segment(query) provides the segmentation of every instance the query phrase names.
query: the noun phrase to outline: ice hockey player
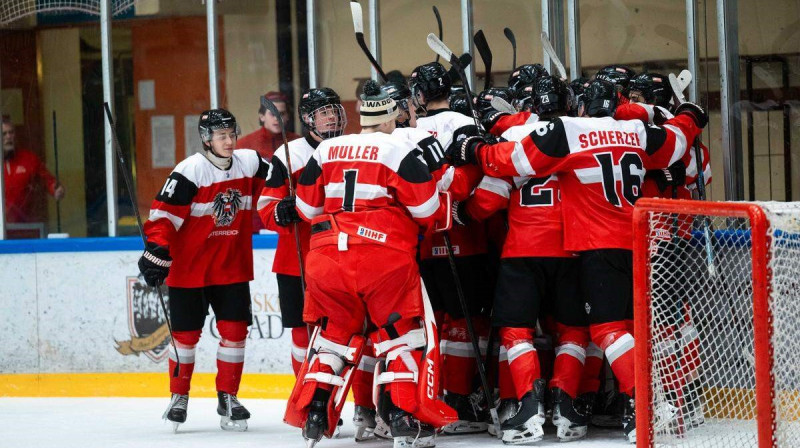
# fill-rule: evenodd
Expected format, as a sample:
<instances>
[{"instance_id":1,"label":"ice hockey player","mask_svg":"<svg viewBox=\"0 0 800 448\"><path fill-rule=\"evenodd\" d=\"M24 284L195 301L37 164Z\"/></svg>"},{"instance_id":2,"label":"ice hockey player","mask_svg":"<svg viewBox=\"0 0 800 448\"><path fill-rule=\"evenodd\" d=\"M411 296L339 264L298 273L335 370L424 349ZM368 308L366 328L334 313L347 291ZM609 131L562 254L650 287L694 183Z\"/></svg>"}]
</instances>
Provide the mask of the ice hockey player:
<instances>
[{"instance_id":1,"label":"ice hockey player","mask_svg":"<svg viewBox=\"0 0 800 448\"><path fill-rule=\"evenodd\" d=\"M618 99L617 103L620 105L625 104L629 101L628 97L630 84L631 80L635 77L636 73L629 67L622 65L608 65L599 70L593 79L600 79L609 82L614 85L618 94Z\"/></svg>"},{"instance_id":2,"label":"ice hockey player","mask_svg":"<svg viewBox=\"0 0 800 448\"><path fill-rule=\"evenodd\" d=\"M521 403L515 414L503 423L503 442L509 444L525 444L542 440L543 434L542 425L545 419L545 387L534 342L537 321L542 319L542 308L553 308L557 323L558 344L553 376L549 385L553 402L553 420L560 441L575 440L586 435L588 417L573 406L581 376L582 365L589 336L584 308L576 280L579 266L576 254L564 250L562 215L558 175L552 174L541 178L522 176L497 178L486 176L459 214L459 222L468 219L483 219L501 209L508 209L509 232L503 250L492 318L493 325L499 327L500 340L506 351L517 397ZM503 140L519 142L533 132L546 128L550 120L566 115L572 107L573 94L566 83L555 76L541 76L534 82L533 108L542 121L509 128L502 136Z\"/></svg>"},{"instance_id":3,"label":"ice hockey player","mask_svg":"<svg viewBox=\"0 0 800 448\"><path fill-rule=\"evenodd\" d=\"M202 112L199 122L199 131L204 151L189 157L177 165L152 203L149 218L143 227L147 242L145 251L139 261L139 268L148 285L157 286L165 282L169 289L170 316L177 353L170 352L169 371L173 372L179 360L178 376L170 378L171 401L163 417L173 422L175 429L186 420L188 397L195 360L195 353L209 305L213 308L220 337L218 352L216 385L222 430L246 431L250 413L237 399L244 361L246 337L251 320L249 281L253 280L252 231L253 204L264 186L270 165L253 150L244 149L234 150L239 130L235 117L225 109L214 109Z\"/></svg>"},{"instance_id":4,"label":"ice hockey player","mask_svg":"<svg viewBox=\"0 0 800 448\"><path fill-rule=\"evenodd\" d=\"M420 272L438 321L442 323L443 384L446 403L458 411L459 421L443 429L446 434L482 432L488 428L486 410L469 396L474 392L473 382L477 369L477 359L473 351L443 237L439 234L433 234L423 240L420 246ZM451 86L447 72L441 64L432 62L415 68L410 75L409 82L414 103L425 115L417 117L417 129L425 130L438 140L439 147L432 146L424 152L424 157L431 172L439 184L439 190L450 192L454 201L466 199L482 177L480 170L469 167L459 169L449 166L440 150L457 146L464 139L479 132L474 119L450 110L448 102ZM487 276L487 248L486 233L481 223L475 222L468 225L455 227L449 232L467 306L476 331L485 338L488 333L488 321L479 315L491 302L491 289L485 280Z\"/></svg>"},{"instance_id":5,"label":"ice hockey player","mask_svg":"<svg viewBox=\"0 0 800 448\"><path fill-rule=\"evenodd\" d=\"M535 63L537 64L525 64L518 67L509 75L507 86L515 95L519 94L522 87L532 84L539 76L547 76L549 74L542 64Z\"/></svg>"},{"instance_id":6,"label":"ice hockey player","mask_svg":"<svg viewBox=\"0 0 800 448\"><path fill-rule=\"evenodd\" d=\"M284 419L288 424L303 428L303 435L310 446L333 432L364 349L364 323L367 318L378 330L372 334L376 356L386 358L376 366L377 411L390 427L395 447L408 447L424 440L432 447L435 428L457 420L456 412L438 400L439 357L435 323L429 306L423 301L415 255L420 233L447 228L450 216L449 201L440 199L434 180L412 145L389 135L394 129L398 106L372 80L365 84L360 113L362 129L360 134L347 135L323 141L314 152L300 178L297 193L297 210L302 218L311 222L311 247L306 265L308 287L303 320L319 327L311 339L309 353L288 402Z\"/></svg>"},{"instance_id":7,"label":"ice hockey player","mask_svg":"<svg viewBox=\"0 0 800 448\"><path fill-rule=\"evenodd\" d=\"M278 241L272 268L277 280L282 321L283 327L291 329L291 355L293 372L297 375L305 357L309 339L309 331L302 317L304 297L294 230L295 222L299 231L303 260L307 256L310 233L310 225L299 218L295 205L295 197L289 195L289 165L287 161L285 148L282 144L274 154L272 160L273 170L258 200L258 212L266 228L278 232ZM324 140L342 135L347 121L345 112L338 95L334 90L324 87L307 90L301 96L298 109L299 118L307 135L289 142L292 181L295 186L315 148Z\"/></svg>"},{"instance_id":8,"label":"ice hockey player","mask_svg":"<svg viewBox=\"0 0 800 448\"><path fill-rule=\"evenodd\" d=\"M707 123L708 117L703 109L693 103L685 103L677 108L675 118L667 121L664 127L649 126L637 120L617 121L612 118L615 106L615 87L606 81L594 80L584 92L584 104L591 118L558 117L517 142L505 142L489 145L480 137L471 137L447 154L455 164L477 164L485 173L495 177L510 176L544 177L558 172L561 187L564 222L564 250L579 252L581 286L586 294L591 340L603 350L620 384L620 392L625 397L624 434L629 441L635 442L633 337L626 328L625 320L632 303L632 207L640 195L640 187L646 170L667 166L684 155L688 145Z\"/></svg>"},{"instance_id":9,"label":"ice hockey player","mask_svg":"<svg viewBox=\"0 0 800 448\"><path fill-rule=\"evenodd\" d=\"M534 110L534 91L536 79L531 84L520 86L516 91L514 101L514 106L520 111L514 114L510 114L506 112L488 110L483 114L481 123L485 130L493 135L499 136L512 127L527 124L531 124L536 122L540 119ZM542 75L546 77L550 75Z\"/></svg>"}]
</instances>

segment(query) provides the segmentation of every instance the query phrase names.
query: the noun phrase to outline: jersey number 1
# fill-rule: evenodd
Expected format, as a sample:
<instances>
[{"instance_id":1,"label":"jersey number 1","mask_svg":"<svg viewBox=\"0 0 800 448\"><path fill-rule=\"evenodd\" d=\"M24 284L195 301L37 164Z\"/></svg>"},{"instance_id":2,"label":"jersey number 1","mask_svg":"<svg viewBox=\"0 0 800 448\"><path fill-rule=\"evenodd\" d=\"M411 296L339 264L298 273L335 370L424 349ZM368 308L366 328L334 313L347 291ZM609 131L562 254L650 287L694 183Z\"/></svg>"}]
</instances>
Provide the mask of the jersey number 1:
<instances>
[{"instance_id":1,"label":"jersey number 1","mask_svg":"<svg viewBox=\"0 0 800 448\"><path fill-rule=\"evenodd\" d=\"M358 170L343 170L344 189L342 210L351 212L354 210L355 190L357 180Z\"/></svg>"}]
</instances>

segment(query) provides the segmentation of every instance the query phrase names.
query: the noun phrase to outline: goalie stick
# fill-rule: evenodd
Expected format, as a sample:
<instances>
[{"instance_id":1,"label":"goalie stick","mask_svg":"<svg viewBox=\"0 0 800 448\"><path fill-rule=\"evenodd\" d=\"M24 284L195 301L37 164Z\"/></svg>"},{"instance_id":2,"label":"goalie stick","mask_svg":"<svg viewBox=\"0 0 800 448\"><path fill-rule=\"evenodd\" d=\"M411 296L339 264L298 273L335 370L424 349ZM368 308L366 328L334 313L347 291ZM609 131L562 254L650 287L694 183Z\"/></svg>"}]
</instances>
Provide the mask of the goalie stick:
<instances>
[{"instance_id":1,"label":"goalie stick","mask_svg":"<svg viewBox=\"0 0 800 448\"><path fill-rule=\"evenodd\" d=\"M353 19L356 41L383 82L386 82L388 79L382 68L372 54L367 45L364 38L363 27L363 15L360 3L356 0L351 0L350 6Z\"/></svg>"},{"instance_id":2,"label":"goalie stick","mask_svg":"<svg viewBox=\"0 0 800 448\"><path fill-rule=\"evenodd\" d=\"M452 273L455 281L457 294L466 323L472 346L485 399L492 418L492 422L495 427L498 438L502 437L502 433L498 415L491 396L493 388L490 392L486 371L486 366L483 358L480 353L479 345L466 301L455 260L452 243L447 232L443 232L444 240ZM465 88L469 110L476 123L479 133L483 134L483 130L474 111L473 100L467 78L463 68L460 64L459 60L445 44L431 32L427 37L428 46L436 53L449 62L456 70Z\"/></svg>"},{"instance_id":3,"label":"goalie stick","mask_svg":"<svg viewBox=\"0 0 800 448\"><path fill-rule=\"evenodd\" d=\"M565 68L558 56L550 41L546 32L542 32L540 36L544 52L546 53L552 62L556 67L560 78L564 80L568 80Z\"/></svg>"},{"instance_id":4,"label":"goalie stick","mask_svg":"<svg viewBox=\"0 0 800 448\"><path fill-rule=\"evenodd\" d=\"M136 191L133 186L122 149L117 134L115 125L108 102L104 102L104 108L106 117L109 123L118 160L120 164L122 174L132 203L137 225L143 244L146 249L147 242L144 234L142 222L138 207L138 201L136 195ZM180 358L175 343L171 321L161 289L159 284L155 286L170 336L170 340L175 356L176 367L173 370L173 377L177 378L179 376L180 362Z\"/></svg>"},{"instance_id":5,"label":"goalie stick","mask_svg":"<svg viewBox=\"0 0 800 448\"><path fill-rule=\"evenodd\" d=\"M437 22L438 30L438 36L441 41L443 38L443 25L441 17L438 8L434 5L433 4L432 9L434 14ZM436 62L438 63L440 58L441 57L437 54L436 58Z\"/></svg>"},{"instance_id":6,"label":"goalie stick","mask_svg":"<svg viewBox=\"0 0 800 448\"><path fill-rule=\"evenodd\" d=\"M485 67L484 91L492 86L492 75L491 71L492 63L492 54L484 34L482 30L480 30L473 36L473 41Z\"/></svg>"},{"instance_id":7,"label":"goalie stick","mask_svg":"<svg viewBox=\"0 0 800 448\"><path fill-rule=\"evenodd\" d=\"M504 28L504 33L505 37L509 40L512 46L512 66L511 70L514 71L516 68L516 64L517 48L515 36L513 32L509 27Z\"/></svg>"},{"instance_id":8,"label":"goalie stick","mask_svg":"<svg viewBox=\"0 0 800 448\"><path fill-rule=\"evenodd\" d=\"M294 183L292 177L293 172L292 168L291 159L288 142L285 131L285 127L281 113L277 109L273 102L261 95L261 105L270 112L273 116L277 118L281 133L287 163L289 194L291 197L295 197L295 192ZM293 230L299 265L299 269L301 281L301 288L305 296L305 284L304 267L299 233L298 222L293 222Z\"/></svg>"}]
</instances>

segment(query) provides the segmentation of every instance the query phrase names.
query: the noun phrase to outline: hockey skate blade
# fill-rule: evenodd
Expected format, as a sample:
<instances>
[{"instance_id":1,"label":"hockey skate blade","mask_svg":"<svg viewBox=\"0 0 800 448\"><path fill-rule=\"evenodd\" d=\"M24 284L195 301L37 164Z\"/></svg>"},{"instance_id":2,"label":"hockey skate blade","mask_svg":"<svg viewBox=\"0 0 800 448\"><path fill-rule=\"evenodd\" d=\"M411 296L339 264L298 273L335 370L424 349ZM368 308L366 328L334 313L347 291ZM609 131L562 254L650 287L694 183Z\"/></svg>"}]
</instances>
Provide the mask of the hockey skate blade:
<instances>
[{"instance_id":1,"label":"hockey skate blade","mask_svg":"<svg viewBox=\"0 0 800 448\"><path fill-rule=\"evenodd\" d=\"M568 442L584 438L587 434L588 426L577 426L571 427L571 424L567 419L564 423L563 419L559 423L553 422L557 429L556 433L557 437L560 442Z\"/></svg>"},{"instance_id":2,"label":"hockey skate blade","mask_svg":"<svg viewBox=\"0 0 800 448\"><path fill-rule=\"evenodd\" d=\"M226 416L222 416L220 420L220 428L226 431L243 432L248 429L247 419L239 420L233 420Z\"/></svg>"},{"instance_id":3,"label":"hockey skate blade","mask_svg":"<svg viewBox=\"0 0 800 448\"><path fill-rule=\"evenodd\" d=\"M459 420L455 422L447 425L443 427L442 432L449 435L469 434L487 431L489 425L485 422L472 422L464 420Z\"/></svg>"},{"instance_id":4,"label":"hockey skate blade","mask_svg":"<svg viewBox=\"0 0 800 448\"><path fill-rule=\"evenodd\" d=\"M367 427L357 427L356 432L354 438L356 442L362 442L372 440L376 437L374 433L375 428Z\"/></svg>"},{"instance_id":5,"label":"hockey skate blade","mask_svg":"<svg viewBox=\"0 0 800 448\"><path fill-rule=\"evenodd\" d=\"M502 442L506 445L521 445L535 443L541 441L545 435L542 426L543 422L541 418L533 417L523 425L524 429L519 429L515 428L502 431Z\"/></svg>"},{"instance_id":6,"label":"hockey skate blade","mask_svg":"<svg viewBox=\"0 0 800 448\"><path fill-rule=\"evenodd\" d=\"M177 434L178 431L178 427L182 424L178 422L170 422L172 423L173 431L174 434Z\"/></svg>"},{"instance_id":7,"label":"hockey skate blade","mask_svg":"<svg viewBox=\"0 0 800 448\"><path fill-rule=\"evenodd\" d=\"M435 441L435 435L417 438L415 437L406 436L404 437L395 437L393 440L393 448L430 448L436 446Z\"/></svg>"}]
</instances>

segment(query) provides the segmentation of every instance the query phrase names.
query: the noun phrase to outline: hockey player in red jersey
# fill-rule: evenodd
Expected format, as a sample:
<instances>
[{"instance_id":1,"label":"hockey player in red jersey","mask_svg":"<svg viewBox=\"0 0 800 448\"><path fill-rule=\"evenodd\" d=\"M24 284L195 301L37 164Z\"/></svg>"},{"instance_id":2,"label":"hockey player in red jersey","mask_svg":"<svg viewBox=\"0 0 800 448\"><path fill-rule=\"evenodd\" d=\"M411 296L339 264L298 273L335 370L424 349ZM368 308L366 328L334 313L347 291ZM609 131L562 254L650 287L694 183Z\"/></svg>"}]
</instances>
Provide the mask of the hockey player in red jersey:
<instances>
[{"instance_id":1,"label":"hockey player in red jersey","mask_svg":"<svg viewBox=\"0 0 800 448\"><path fill-rule=\"evenodd\" d=\"M395 128L397 105L373 82L368 80L362 98L361 114L362 133L325 140L317 147L300 178L297 193L297 208L301 216L312 223L311 247L307 263L308 292L304 312L305 322L319 326L310 343L309 353L290 397L284 419L288 424L302 428L309 445L332 435L364 348L364 325L367 318L379 329L372 334L376 355L387 359L376 366L375 395L379 413L389 425L397 447L411 446L417 438L433 439L434 428L455 421L456 412L437 399L439 359L435 324L430 307L422 298L418 272L414 258L420 232L429 232L439 225L446 229L450 218L449 201L441 200L434 181L413 146L388 134Z\"/></svg>"},{"instance_id":2,"label":"hockey player in red jersey","mask_svg":"<svg viewBox=\"0 0 800 448\"><path fill-rule=\"evenodd\" d=\"M614 64L603 67L597 72L594 78L609 82L614 85L617 93L617 105L623 105L629 102L628 98L631 80L636 76L635 71L628 67L623 65Z\"/></svg>"},{"instance_id":3,"label":"hockey player in red jersey","mask_svg":"<svg viewBox=\"0 0 800 448\"><path fill-rule=\"evenodd\" d=\"M196 348L210 303L215 314L220 340L217 356L217 375L218 413L221 417L221 428L227 430L246 430L249 413L237 398L244 360L245 344L251 319L249 281L253 279L252 236L253 203L262 189L271 166L253 150L234 150L239 130L234 116L224 108L202 112L199 122L199 129L204 151L189 157L177 165L152 203L149 218L144 227L147 244L139 263L140 270L148 285L157 286L165 282L169 289L169 310L177 353L170 352L169 371L173 372L179 360L179 376L170 378L171 401L163 417L175 423L175 428L186 420L188 397L194 364Z\"/></svg>"},{"instance_id":4,"label":"hockey player in red jersey","mask_svg":"<svg viewBox=\"0 0 800 448\"><path fill-rule=\"evenodd\" d=\"M485 173L494 176L524 176L541 177L558 172L562 195L562 210L564 217L564 250L580 252L580 281L586 295L591 338L605 353L620 384L620 391L626 398L626 408L623 420L625 436L635 442L633 337L626 328L625 319L632 304L632 212L634 204L641 194L640 188L646 170L670 165L685 154L689 144L707 123L708 117L703 109L691 103L684 103L676 109L676 116L661 127L647 125L637 120L617 121L612 118L615 105L612 84L596 79L584 92L583 99L590 115L603 118L583 118L561 117L550 121L546 127L539 128L518 142L505 142L489 145L479 137L468 138L447 155L457 164L469 163L479 165Z\"/></svg>"},{"instance_id":5,"label":"hockey player in red jersey","mask_svg":"<svg viewBox=\"0 0 800 448\"><path fill-rule=\"evenodd\" d=\"M308 345L309 331L302 317L304 297L293 224L297 222L304 261L309 248L310 225L299 218L295 206L295 198L289 195L289 165L283 144L274 154L272 160L273 172L267 181L258 202L258 212L266 228L278 232L278 242L272 269L276 275L283 327L291 329L291 355L293 372L297 375L305 357ZM324 140L342 135L346 124L346 114L337 93L329 88L316 88L302 93L298 109L300 119L307 135L291 141L288 146L292 172L292 183L296 184L315 148Z\"/></svg>"},{"instance_id":6,"label":"hockey player in red jersey","mask_svg":"<svg viewBox=\"0 0 800 448\"><path fill-rule=\"evenodd\" d=\"M476 359L459 300L443 236L438 233L425 238L420 245L420 272L435 312L442 320L443 387L445 392L445 401L459 413L459 421L443 429L444 433L453 434L485 431L488 427L486 413L469 395L474 391L473 382L477 369ZM451 82L446 69L440 63L432 62L415 68L410 75L409 82L414 103L422 113L416 120L417 129L426 131L437 140L423 150L423 156L441 191L449 191L454 201L466 199L481 179L481 171L475 167L454 168L447 163L441 150L456 145L467 137L479 133L474 119L448 109ZM487 338L489 328L487 320L479 315L491 304L491 289L487 282L487 247L486 232L482 223L475 222L465 226L456 226L449 232L467 306L479 337Z\"/></svg>"},{"instance_id":7,"label":"hockey player in red jersey","mask_svg":"<svg viewBox=\"0 0 800 448\"><path fill-rule=\"evenodd\" d=\"M542 319L541 308L553 308L557 323L558 346L553 376L550 383L553 406L553 421L560 441L574 440L585 436L588 422L587 417L573 406L577 391L589 336L585 313L576 280L579 266L576 254L564 250L560 192L558 175L553 174L542 177L519 176L498 178L486 176L460 212L461 219L483 219L501 209L508 209L509 232L503 250L492 318L494 326L500 327L500 339L506 352L517 398L521 401L521 408L503 424L503 442L511 444L533 443L543 438L542 424L545 418L545 381L542 377L534 341L537 321ZM542 121L510 128L501 136L504 140L518 142L531 133L546 127L550 120L567 114L571 108L572 93L565 82L554 76L542 76L533 83L533 106Z\"/></svg>"}]
</instances>

